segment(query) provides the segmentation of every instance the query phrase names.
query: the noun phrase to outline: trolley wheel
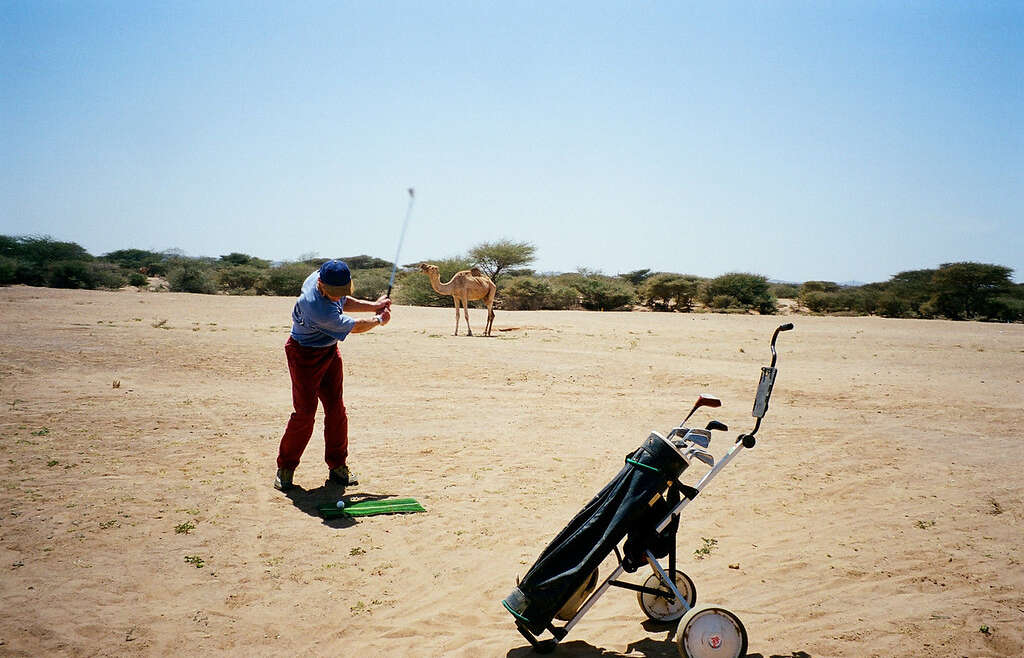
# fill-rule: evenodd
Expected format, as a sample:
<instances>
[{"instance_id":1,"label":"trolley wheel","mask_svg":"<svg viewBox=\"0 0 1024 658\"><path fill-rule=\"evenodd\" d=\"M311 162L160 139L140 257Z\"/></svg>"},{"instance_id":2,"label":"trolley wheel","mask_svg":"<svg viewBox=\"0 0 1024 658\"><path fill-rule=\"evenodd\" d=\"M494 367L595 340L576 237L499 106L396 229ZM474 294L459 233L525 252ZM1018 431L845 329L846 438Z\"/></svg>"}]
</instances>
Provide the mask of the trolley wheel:
<instances>
[{"instance_id":1,"label":"trolley wheel","mask_svg":"<svg viewBox=\"0 0 1024 658\"><path fill-rule=\"evenodd\" d=\"M719 606L705 604L692 609L684 615L677 628L677 645L680 655L684 658L742 658L747 655L748 637L744 626L735 614Z\"/></svg>"},{"instance_id":2,"label":"trolley wheel","mask_svg":"<svg viewBox=\"0 0 1024 658\"><path fill-rule=\"evenodd\" d=\"M675 586L686 601L686 605L675 599L670 590L656 573L652 573L642 585L647 588L658 589L669 596L661 596L643 592L638 592L638 602L642 611L652 620L662 622L669 622L677 620L684 615L686 611L696 603L696 589L692 580L683 572L676 570L672 575Z\"/></svg>"}]
</instances>

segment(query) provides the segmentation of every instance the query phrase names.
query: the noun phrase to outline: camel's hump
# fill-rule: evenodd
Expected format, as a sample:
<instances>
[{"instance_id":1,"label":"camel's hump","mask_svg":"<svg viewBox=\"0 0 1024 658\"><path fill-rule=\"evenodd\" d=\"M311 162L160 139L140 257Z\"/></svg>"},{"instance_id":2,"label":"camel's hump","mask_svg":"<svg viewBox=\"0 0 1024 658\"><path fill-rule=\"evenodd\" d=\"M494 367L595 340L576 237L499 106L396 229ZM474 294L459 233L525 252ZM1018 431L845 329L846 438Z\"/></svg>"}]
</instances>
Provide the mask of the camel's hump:
<instances>
[{"instance_id":1,"label":"camel's hump","mask_svg":"<svg viewBox=\"0 0 1024 658\"><path fill-rule=\"evenodd\" d=\"M471 275L475 277L479 277L483 275L482 271L477 267L472 267L470 271Z\"/></svg>"}]
</instances>

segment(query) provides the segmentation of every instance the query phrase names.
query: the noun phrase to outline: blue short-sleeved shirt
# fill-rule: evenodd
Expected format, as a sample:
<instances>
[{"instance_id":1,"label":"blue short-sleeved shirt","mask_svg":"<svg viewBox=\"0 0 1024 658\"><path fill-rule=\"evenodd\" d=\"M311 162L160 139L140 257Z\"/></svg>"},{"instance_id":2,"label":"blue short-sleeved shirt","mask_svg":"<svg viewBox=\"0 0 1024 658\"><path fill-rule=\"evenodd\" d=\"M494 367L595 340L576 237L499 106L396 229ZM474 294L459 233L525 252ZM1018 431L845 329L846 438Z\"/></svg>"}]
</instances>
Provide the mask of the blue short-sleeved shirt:
<instances>
[{"instance_id":1,"label":"blue short-sleeved shirt","mask_svg":"<svg viewBox=\"0 0 1024 658\"><path fill-rule=\"evenodd\" d=\"M355 319L342 313L345 299L334 303L320 292L317 285L319 273L315 270L302 284L301 292L295 304L292 315L293 324L290 336L303 347L328 347L334 345L337 341L345 339L355 325Z\"/></svg>"}]
</instances>

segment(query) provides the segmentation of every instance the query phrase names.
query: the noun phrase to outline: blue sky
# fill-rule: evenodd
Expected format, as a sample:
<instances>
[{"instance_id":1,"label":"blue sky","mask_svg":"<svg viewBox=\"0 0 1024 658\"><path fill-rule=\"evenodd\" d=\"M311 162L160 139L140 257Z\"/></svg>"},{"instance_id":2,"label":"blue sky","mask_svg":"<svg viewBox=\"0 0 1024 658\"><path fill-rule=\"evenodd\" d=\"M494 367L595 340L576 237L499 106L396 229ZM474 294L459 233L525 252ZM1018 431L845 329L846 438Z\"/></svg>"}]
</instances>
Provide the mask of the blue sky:
<instances>
[{"instance_id":1,"label":"blue sky","mask_svg":"<svg viewBox=\"0 0 1024 658\"><path fill-rule=\"evenodd\" d=\"M0 234L41 234L78 243L96 255L123 248L180 249L191 255L215 256L238 251L273 260L366 254L393 259L407 203L406 187L416 187L416 201L400 262L455 256L484 241L507 239L534 243L539 271L570 271L582 266L612 274L643 268L709 276L743 270L782 280L884 281L897 272L965 260L1006 265L1024 282L1024 2L514 2L36 2L0 2Z\"/></svg>"}]
</instances>

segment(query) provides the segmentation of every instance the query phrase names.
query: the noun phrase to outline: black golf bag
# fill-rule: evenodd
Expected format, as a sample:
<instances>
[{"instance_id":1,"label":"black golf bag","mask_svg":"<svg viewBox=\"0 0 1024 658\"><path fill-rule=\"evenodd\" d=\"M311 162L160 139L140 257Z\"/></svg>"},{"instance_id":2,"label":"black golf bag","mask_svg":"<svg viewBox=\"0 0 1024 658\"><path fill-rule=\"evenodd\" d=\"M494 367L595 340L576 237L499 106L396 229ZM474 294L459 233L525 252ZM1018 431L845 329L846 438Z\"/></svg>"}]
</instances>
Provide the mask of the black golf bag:
<instances>
[{"instance_id":1,"label":"black golf bag","mask_svg":"<svg viewBox=\"0 0 1024 658\"><path fill-rule=\"evenodd\" d=\"M629 534L622 563L626 570L633 571L644 563L643 552L652 549L662 557L669 549L657 547L659 536L674 543L675 524L660 533L654 532L654 525L664 517L678 500L678 477L688 465L680 450L668 440L654 433L633 453L627 457L623 468L572 520L545 549L518 585L503 601L504 606L532 633L539 634L549 627L557 612L588 580L607 555Z\"/></svg>"}]
</instances>

